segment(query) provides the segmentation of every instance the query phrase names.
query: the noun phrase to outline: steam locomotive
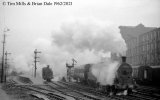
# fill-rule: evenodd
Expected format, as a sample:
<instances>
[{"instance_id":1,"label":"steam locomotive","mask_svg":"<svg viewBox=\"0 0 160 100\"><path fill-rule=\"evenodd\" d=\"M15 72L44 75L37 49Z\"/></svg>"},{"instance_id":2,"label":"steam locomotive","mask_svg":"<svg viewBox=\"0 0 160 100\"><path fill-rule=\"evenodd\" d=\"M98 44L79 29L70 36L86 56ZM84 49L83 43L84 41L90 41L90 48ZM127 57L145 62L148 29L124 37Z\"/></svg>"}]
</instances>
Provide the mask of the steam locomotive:
<instances>
[{"instance_id":1,"label":"steam locomotive","mask_svg":"<svg viewBox=\"0 0 160 100\"><path fill-rule=\"evenodd\" d=\"M51 82L51 79L53 79L53 72L51 68L50 68L48 64L46 68L45 66L42 70L42 78L48 82Z\"/></svg>"},{"instance_id":2,"label":"steam locomotive","mask_svg":"<svg viewBox=\"0 0 160 100\"><path fill-rule=\"evenodd\" d=\"M118 67L118 69L116 73L116 78L114 79L114 83L112 85L108 85L104 86L105 85L100 85L100 83L98 81L97 77L95 77L95 74L94 76L91 70L92 68L95 64L88 64L78 67L73 68L71 72L72 72L71 76L73 76L71 77L77 81L77 82L81 82L82 83L87 84L96 88L102 87L104 88L100 88L107 92L111 92L115 94L119 92L120 90L122 91L127 90L128 95L129 94L131 93L134 86L134 82L132 76L132 69L131 64L130 66L127 62L126 64L126 57L122 57L122 62ZM97 64L97 66L100 66L100 64Z\"/></svg>"},{"instance_id":3,"label":"steam locomotive","mask_svg":"<svg viewBox=\"0 0 160 100\"><path fill-rule=\"evenodd\" d=\"M135 84L135 83L132 76L132 70L133 70L131 65L127 63L126 62L126 57L122 57L122 62L117 71L117 75L115 79L115 83L114 83L116 88L119 89L124 89L122 90L127 89L128 93L131 93L133 88L134 88Z\"/></svg>"}]
</instances>

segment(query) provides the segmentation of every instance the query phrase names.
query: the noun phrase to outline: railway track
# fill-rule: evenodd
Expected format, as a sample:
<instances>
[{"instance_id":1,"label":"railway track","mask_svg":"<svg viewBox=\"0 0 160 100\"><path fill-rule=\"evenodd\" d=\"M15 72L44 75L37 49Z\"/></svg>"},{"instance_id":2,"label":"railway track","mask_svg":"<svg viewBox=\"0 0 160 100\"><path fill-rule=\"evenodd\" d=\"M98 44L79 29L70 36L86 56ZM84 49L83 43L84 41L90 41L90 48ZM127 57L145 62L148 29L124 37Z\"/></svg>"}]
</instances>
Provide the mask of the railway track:
<instances>
[{"instance_id":1,"label":"railway track","mask_svg":"<svg viewBox=\"0 0 160 100\"><path fill-rule=\"evenodd\" d=\"M93 94L98 96L101 97L102 97L108 100L135 100L135 97L123 96L119 96L113 95L115 96L106 95L106 94L96 90L95 89L84 86L79 85L74 83L67 82L63 82L59 81L59 83L66 85L68 85L66 86L80 91L86 91Z\"/></svg>"},{"instance_id":2,"label":"railway track","mask_svg":"<svg viewBox=\"0 0 160 100\"><path fill-rule=\"evenodd\" d=\"M66 87L66 85L62 85L64 84L58 82L58 83L53 82L51 83L61 88L62 90L62 88L65 89L66 89L73 92L81 95L80 99L81 97L83 100L88 100L86 99L93 100L101 100L104 98L96 96L95 96L86 92L78 91L76 90L78 89L69 88L71 87ZM55 88L54 86L53 88ZM51 86L52 86L52 85L51 84ZM82 97L83 97L84 98L82 98Z\"/></svg>"},{"instance_id":3,"label":"railway track","mask_svg":"<svg viewBox=\"0 0 160 100\"><path fill-rule=\"evenodd\" d=\"M142 91L144 91L150 94L155 93L160 93L160 89L156 88L149 87L145 86L139 86L137 89L137 90Z\"/></svg>"},{"instance_id":4,"label":"railway track","mask_svg":"<svg viewBox=\"0 0 160 100\"><path fill-rule=\"evenodd\" d=\"M134 91L134 93L142 95L142 96L148 98L145 100L159 100L160 98L160 94L159 90L151 87L148 87L144 86L146 87L141 86L137 88L136 91L135 93Z\"/></svg>"},{"instance_id":5,"label":"railway track","mask_svg":"<svg viewBox=\"0 0 160 100\"><path fill-rule=\"evenodd\" d=\"M96 91L95 90L95 89L88 87L80 85L73 83L65 82L59 81L60 84L63 84L69 86L69 87L77 89L81 91L86 91L98 96L104 96L104 93L103 93Z\"/></svg>"},{"instance_id":6,"label":"railway track","mask_svg":"<svg viewBox=\"0 0 160 100\"><path fill-rule=\"evenodd\" d=\"M113 96L109 96L103 93L99 92L92 88L80 85L75 83L67 82L59 82L65 84L66 84L66 85L78 88L83 89L85 91L89 91L93 93L94 90L94 94L98 94L99 96L99 94L105 96L109 98L120 100L159 100L159 97L158 96L154 96L149 94L144 91L140 91L142 92L138 91L133 93L133 94L126 96L115 96L117 95Z\"/></svg>"},{"instance_id":7,"label":"railway track","mask_svg":"<svg viewBox=\"0 0 160 100\"><path fill-rule=\"evenodd\" d=\"M17 88L23 91L28 90L33 92L29 93L31 92L28 93L32 96L37 96L39 93L39 95L43 95L43 96L52 100L75 100L75 99L69 96L67 96L63 94L57 92L57 91L45 88L43 88L48 86L46 85L29 85L31 84L23 85L18 84L13 80L9 80L7 84L7 86L8 88L13 87ZM31 93L34 92L33 94Z\"/></svg>"},{"instance_id":8,"label":"railway track","mask_svg":"<svg viewBox=\"0 0 160 100\"><path fill-rule=\"evenodd\" d=\"M89 96L85 94L79 93L81 92L75 92L82 95L81 96L77 96L67 93L63 90L63 91L57 88L52 87L52 91L50 87L50 89L42 88L42 87L46 86L51 87L51 85L26 85L12 84L12 86L19 88L28 90L33 91L37 93L42 94L48 97L53 98L56 100L71 100L72 97L72 100L100 100L102 99L98 99L92 96ZM12 80L10 80L10 83L14 83L14 81ZM69 98L67 98L63 96L71 97ZM59 94L56 93L58 92ZM83 98L82 96L83 94Z\"/></svg>"},{"instance_id":9,"label":"railway track","mask_svg":"<svg viewBox=\"0 0 160 100\"><path fill-rule=\"evenodd\" d=\"M135 93L134 91L133 94L125 96L119 96L115 95L111 96L106 94L107 93L102 93L102 92L93 88L82 85L76 83L68 82L61 82L61 81L49 83L46 85L18 85L14 80L10 80L9 79L10 83L8 86L12 87L15 86L19 88L29 90L35 92L39 94L41 94L49 98L56 100L160 100L159 98L160 98L159 94L157 95L156 96L155 92L159 91L154 88L149 87L138 87Z\"/></svg>"},{"instance_id":10,"label":"railway track","mask_svg":"<svg viewBox=\"0 0 160 100\"><path fill-rule=\"evenodd\" d=\"M67 93L62 90L58 89L50 84L49 85L50 88L55 90L61 93L62 94L75 98L75 100L86 100L84 98L80 97Z\"/></svg>"},{"instance_id":11,"label":"railway track","mask_svg":"<svg viewBox=\"0 0 160 100\"><path fill-rule=\"evenodd\" d=\"M49 98L51 98L55 100L74 100L74 99L66 97L63 95L59 94L54 91L53 91L46 89L36 86L32 85L14 85L17 87L23 89L29 90L43 95Z\"/></svg>"},{"instance_id":12,"label":"railway track","mask_svg":"<svg viewBox=\"0 0 160 100\"><path fill-rule=\"evenodd\" d=\"M158 88L147 86L139 86L139 88L150 90L155 91L160 91L160 88Z\"/></svg>"},{"instance_id":13,"label":"railway track","mask_svg":"<svg viewBox=\"0 0 160 100\"><path fill-rule=\"evenodd\" d=\"M137 91L133 93L135 93L143 95L148 96L155 98L160 98L160 94L153 92L149 91L145 90L147 91L143 90L138 90L140 89L136 90Z\"/></svg>"}]
</instances>

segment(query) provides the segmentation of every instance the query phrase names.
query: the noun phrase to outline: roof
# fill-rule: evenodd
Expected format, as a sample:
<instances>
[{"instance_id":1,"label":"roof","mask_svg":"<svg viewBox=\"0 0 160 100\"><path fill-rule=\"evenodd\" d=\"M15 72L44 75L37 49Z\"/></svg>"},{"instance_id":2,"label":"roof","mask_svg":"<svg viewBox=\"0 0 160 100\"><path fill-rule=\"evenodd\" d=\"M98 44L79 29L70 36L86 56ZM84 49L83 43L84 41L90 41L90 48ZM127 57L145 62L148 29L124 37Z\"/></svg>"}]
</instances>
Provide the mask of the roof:
<instances>
[{"instance_id":1,"label":"roof","mask_svg":"<svg viewBox=\"0 0 160 100\"><path fill-rule=\"evenodd\" d=\"M119 26L120 32L122 36L125 40L126 41L131 39L136 38L140 35L144 33L148 32L156 28L157 27L146 27L142 24L138 24L137 26Z\"/></svg>"},{"instance_id":2,"label":"roof","mask_svg":"<svg viewBox=\"0 0 160 100\"><path fill-rule=\"evenodd\" d=\"M149 66L152 68L160 68L160 65L156 66Z\"/></svg>"}]
</instances>

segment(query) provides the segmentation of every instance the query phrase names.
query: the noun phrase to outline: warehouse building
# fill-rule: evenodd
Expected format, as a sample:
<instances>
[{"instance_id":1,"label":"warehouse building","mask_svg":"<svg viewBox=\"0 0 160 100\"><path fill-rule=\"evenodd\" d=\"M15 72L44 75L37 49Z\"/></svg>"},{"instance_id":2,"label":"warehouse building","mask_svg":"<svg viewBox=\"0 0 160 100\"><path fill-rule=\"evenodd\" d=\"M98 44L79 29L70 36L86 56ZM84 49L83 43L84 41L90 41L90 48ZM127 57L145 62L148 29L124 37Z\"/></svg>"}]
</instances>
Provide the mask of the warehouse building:
<instances>
[{"instance_id":1,"label":"warehouse building","mask_svg":"<svg viewBox=\"0 0 160 100\"><path fill-rule=\"evenodd\" d=\"M157 28L153 30L142 34L139 37L139 61L140 65L148 65L153 66L160 65L160 28Z\"/></svg>"},{"instance_id":2,"label":"warehouse building","mask_svg":"<svg viewBox=\"0 0 160 100\"><path fill-rule=\"evenodd\" d=\"M154 27L146 27L142 24L140 24L136 26L119 26L120 32L125 41L127 45L127 49L128 48L126 52L127 60L127 62L131 64L132 65L136 65L134 66L139 65L140 65L141 61L140 62L140 57L138 56L140 56L139 52L140 54L139 49L140 51L139 47L139 43L142 42L138 40L140 40L139 37L139 36L143 37L144 36L140 36L143 34L149 32L154 29L156 28Z\"/></svg>"}]
</instances>

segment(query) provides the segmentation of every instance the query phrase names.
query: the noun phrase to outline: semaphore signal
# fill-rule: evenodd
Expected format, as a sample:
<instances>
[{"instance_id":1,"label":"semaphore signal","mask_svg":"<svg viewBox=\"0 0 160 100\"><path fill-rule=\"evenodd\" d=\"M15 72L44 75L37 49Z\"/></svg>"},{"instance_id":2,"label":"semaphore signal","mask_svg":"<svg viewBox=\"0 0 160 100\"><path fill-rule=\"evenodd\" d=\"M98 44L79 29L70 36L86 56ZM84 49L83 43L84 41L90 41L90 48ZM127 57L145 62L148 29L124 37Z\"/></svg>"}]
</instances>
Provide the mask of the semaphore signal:
<instances>
[{"instance_id":1,"label":"semaphore signal","mask_svg":"<svg viewBox=\"0 0 160 100\"><path fill-rule=\"evenodd\" d=\"M40 57L37 57L37 54L42 52L38 51L36 50L38 49L35 49L34 54L36 55L34 57L35 61L34 59L35 67L34 77L36 77L37 64L37 62L38 62L40 61L36 61L38 60L36 59Z\"/></svg>"}]
</instances>

